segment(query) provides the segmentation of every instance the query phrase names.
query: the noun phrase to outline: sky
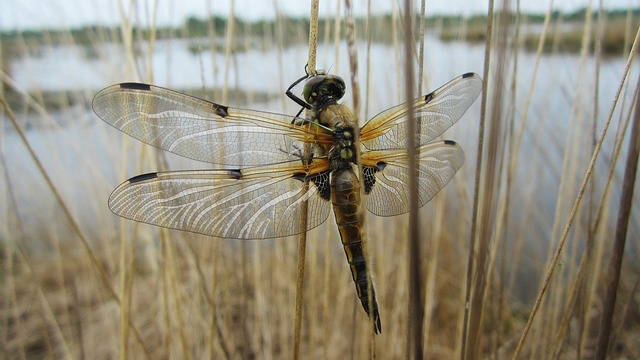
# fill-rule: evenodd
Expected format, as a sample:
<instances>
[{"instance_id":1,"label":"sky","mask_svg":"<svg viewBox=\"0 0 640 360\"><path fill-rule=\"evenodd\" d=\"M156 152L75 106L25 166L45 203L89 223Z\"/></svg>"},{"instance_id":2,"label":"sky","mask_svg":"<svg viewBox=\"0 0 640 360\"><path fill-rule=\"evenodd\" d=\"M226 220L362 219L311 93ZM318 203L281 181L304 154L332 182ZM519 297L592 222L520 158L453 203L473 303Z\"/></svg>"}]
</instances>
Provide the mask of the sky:
<instances>
[{"instance_id":1,"label":"sky","mask_svg":"<svg viewBox=\"0 0 640 360\"><path fill-rule=\"evenodd\" d=\"M157 5L157 25L181 25L189 15L205 19L207 13L223 16L229 16L232 0L0 0L0 30L24 30L50 28L71 28L91 24L114 25L119 23L119 7L127 14L132 14L132 4L136 3L138 18L145 19L152 11L153 7ZM234 5L237 16L246 20L271 19L275 17L277 8L285 15L296 16L309 16L310 1L298 0L235 0ZM427 15L446 14L472 15L485 13L489 0L426 0ZM585 6L590 2L597 7L598 0L554 0L554 10L572 11ZM550 0L532 1L523 0L521 6L524 11L542 13L547 10ZM370 0L375 13L387 13L391 11L393 4L403 4L401 0ZM336 13L337 4L342 4L343 0L320 0L320 16L330 16ZM606 8L617 8L640 7L640 0L602 0ZM355 15L366 13L367 0L351 0ZM417 10L420 2L414 1Z\"/></svg>"}]
</instances>

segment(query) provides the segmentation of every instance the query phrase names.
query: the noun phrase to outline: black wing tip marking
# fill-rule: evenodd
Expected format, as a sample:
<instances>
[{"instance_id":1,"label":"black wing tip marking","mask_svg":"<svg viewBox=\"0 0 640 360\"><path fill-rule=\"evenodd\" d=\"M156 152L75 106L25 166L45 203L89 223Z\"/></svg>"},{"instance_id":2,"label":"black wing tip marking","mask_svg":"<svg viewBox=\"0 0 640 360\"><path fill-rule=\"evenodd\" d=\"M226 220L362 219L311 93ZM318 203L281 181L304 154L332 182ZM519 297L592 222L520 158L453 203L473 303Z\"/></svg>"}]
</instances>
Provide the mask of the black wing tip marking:
<instances>
[{"instance_id":1,"label":"black wing tip marking","mask_svg":"<svg viewBox=\"0 0 640 360\"><path fill-rule=\"evenodd\" d=\"M435 93L435 91L434 91L430 93L426 95L425 95L424 99L425 103L429 103L434 97Z\"/></svg>"},{"instance_id":2,"label":"black wing tip marking","mask_svg":"<svg viewBox=\"0 0 640 360\"><path fill-rule=\"evenodd\" d=\"M125 82L127 83L123 83L119 84L120 88L123 89L139 90L150 91L151 89L151 85L142 83L130 82Z\"/></svg>"},{"instance_id":3,"label":"black wing tip marking","mask_svg":"<svg viewBox=\"0 0 640 360\"><path fill-rule=\"evenodd\" d=\"M158 173L156 172L152 172L154 173L148 173L135 176L129 179L128 182L131 184L156 178L158 177Z\"/></svg>"},{"instance_id":4,"label":"black wing tip marking","mask_svg":"<svg viewBox=\"0 0 640 360\"><path fill-rule=\"evenodd\" d=\"M215 104L215 111L217 115L223 118L229 115L228 112L228 107L226 106Z\"/></svg>"},{"instance_id":5,"label":"black wing tip marking","mask_svg":"<svg viewBox=\"0 0 640 360\"><path fill-rule=\"evenodd\" d=\"M476 74L473 72L468 72L466 73L461 76L463 79L466 78L474 77Z\"/></svg>"},{"instance_id":6,"label":"black wing tip marking","mask_svg":"<svg viewBox=\"0 0 640 360\"><path fill-rule=\"evenodd\" d=\"M446 145L450 145L454 146L458 144L455 141L451 140L444 140L444 144Z\"/></svg>"}]
</instances>

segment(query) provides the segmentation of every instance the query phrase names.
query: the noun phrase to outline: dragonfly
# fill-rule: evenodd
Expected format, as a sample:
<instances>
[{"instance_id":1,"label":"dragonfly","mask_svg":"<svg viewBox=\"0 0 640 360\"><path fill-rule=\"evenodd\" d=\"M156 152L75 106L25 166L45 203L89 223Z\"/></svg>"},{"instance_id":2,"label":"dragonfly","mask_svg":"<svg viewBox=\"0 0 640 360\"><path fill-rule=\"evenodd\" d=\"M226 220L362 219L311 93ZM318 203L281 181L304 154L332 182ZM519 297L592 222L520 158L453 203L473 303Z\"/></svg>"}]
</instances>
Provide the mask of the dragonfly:
<instances>
[{"instance_id":1,"label":"dragonfly","mask_svg":"<svg viewBox=\"0 0 640 360\"><path fill-rule=\"evenodd\" d=\"M408 213L410 196L416 196L422 207L451 180L464 163L464 150L454 141L437 139L460 119L481 92L482 80L476 73L467 73L457 77L431 93L399 105L380 112L359 128L354 112L339 102L346 92L345 82L339 76L323 72L302 76L286 90L286 95L311 112L310 118L226 106L154 85L128 82L110 86L97 93L92 104L94 112L109 125L149 145L192 159L212 164L212 169L154 172L135 176L119 185L108 198L109 208L117 215L135 221L222 238L248 240L281 238L301 234L319 226L327 220L332 208L358 297L373 326L374 333L382 332L379 308L364 253L362 227L358 214L364 205L370 213L384 217ZM417 139L418 194L408 192L408 169L407 140L410 135ZM408 108L413 108L417 134L407 134ZM293 93L292 88L305 80L302 99ZM365 196L361 198L362 182Z\"/></svg>"}]
</instances>

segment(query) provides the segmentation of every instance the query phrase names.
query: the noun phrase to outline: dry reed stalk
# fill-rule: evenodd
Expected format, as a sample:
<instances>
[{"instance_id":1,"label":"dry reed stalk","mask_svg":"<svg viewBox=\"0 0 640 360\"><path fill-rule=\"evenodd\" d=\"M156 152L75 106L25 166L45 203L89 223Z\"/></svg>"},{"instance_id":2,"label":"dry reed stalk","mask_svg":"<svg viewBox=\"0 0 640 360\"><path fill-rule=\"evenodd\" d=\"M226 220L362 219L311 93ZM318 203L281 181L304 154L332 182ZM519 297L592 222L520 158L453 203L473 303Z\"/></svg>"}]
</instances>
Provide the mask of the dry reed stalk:
<instances>
[{"instance_id":1,"label":"dry reed stalk","mask_svg":"<svg viewBox=\"0 0 640 360\"><path fill-rule=\"evenodd\" d=\"M580 101L584 95L579 90L585 88L586 76L582 76L577 79L576 91L573 97L572 106L572 119L575 131L567 133L565 142L566 146L563 158L559 194L568 194L573 191L577 177L579 164L581 164L583 146L582 139L595 138L595 130L593 135L588 133L588 129L593 127L586 123L590 120L585 114L584 106ZM565 304L561 301L566 295L567 290L571 291L560 277L558 280L551 283L550 296L549 300L542 305L540 318L544 319L546 325L539 330L540 338L535 341L539 343L552 344L560 337L558 331L558 322L562 317L561 311ZM587 73L586 66L589 54L589 46L591 42L592 22L592 10L589 6L586 10L583 32L582 44L578 67L580 72ZM558 196L556 202L555 213L551 236L552 241L549 247L547 259L552 259L553 250L556 245L552 240L559 238L558 234L562 220L561 216L568 211L568 196ZM574 278L575 262L578 242L575 242L569 262L562 268L566 268L567 278ZM538 347L537 351L543 352L538 356L551 357L549 350L554 351L546 347ZM576 226L576 238L590 237L588 234L580 234L585 228ZM579 287L579 283L573 283ZM579 209L581 214L583 209Z\"/></svg>"},{"instance_id":2,"label":"dry reed stalk","mask_svg":"<svg viewBox=\"0 0 640 360\"><path fill-rule=\"evenodd\" d=\"M372 35L371 24L371 0L367 0L367 10L365 22L366 49L365 62L365 68L366 86L364 90L365 92L364 96L365 100L364 107L364 118L366 122L369 118L369 108L370 104L369 102L371 95L371 57L372 59L371 50Z\"/></svg>"},{"instance_id":3,"label":"dry reed stalk","mask_svg":"<svg viewBox=\"0 0 640 360\"><path fill-rule=\"evenodd\" d=\"M620 319L630 319L629 314L633 311L633 307L635 303L634 298L640 288L640 273L637 273L636 279L627 297L624 302L624 306L622 307ZM629 322L625 321L620 321L619 324L613 332L611 338L609 342L615 344L618 336L623 332L625 325Z\"/></svg>"},{"instance_id":4,"label":"dry reed stalk","mask_svg":"<svg viewBox=\"0 0 640 360\"><path fill-rule=\"evenodd\" d=\"M603 309L600 321L598 340L595 356L595 358L602 359L607 355L615 306L620 278L621 267L627 237L627 233L632 205L639 156L640 154L640 97L636 97L635 103L636 107L632 125L621 195L615 234L612 252L607 269L607 273L606 292L604 298ZM638 82L640 85L640 76Z\"/></svg>"},{"instance_id":5,"label":"dry reed stalk","mask_svg":"<svg viewBox=\"0 0 640 360\"><path fill-rule=\"evenodd\" d=\"M304 284L305 272L307 233L303 232L298 237L297 265L296 278L296 294L295 307L294 330L294 359L299 358L301 345L300 343L301 335L301 327L303 314L304 292ZM300 220L302 226L306 227L308 209L306 205L301 207ZM305 182L305 192L308 191L309 184ZM305 143L305 153L309 153L309 149Z\"/></svg>"},{"instance_id":6,"label":"dry reed stalk","mask_svg":"<svg viewBox=\"0 0 640 360\"><path fill-rule=\"evenodd\" d=\"M487 31L483 75L484 80L481 103L481 107L476 164L476 172L474 182L474 194L469 247L469 252L467 264L466 285L465 298L464 303L465 309L463 321L461 350L460 355L461 359L472 358L475 351L475 339L477 339L477 328L470 327L469 320L472 316L470 303L472 292L472 276L474 273L474 265L477 270L479 268L475 264L476 230L478 226L478 217L480 201L480 180L483 163L484 136L486 116L486 108L488 99L487 88L488 88L492 42L494 1L490 0L488 9L487 24ZM480 290L473 288L474 292ZM475 322L479 327L479 321ZM472 354L467 354L470 350ZM479 319L479 312L477 318Z\"/></svg>"},{"instance_id":7,"label":"dry reed stalk","mask_svg":"<svg viewBox=\"0 0 640 360\"><path fill-rule=\"evenodd\" d=\"M404 5L404 55L405 59L404 68L406 107L407 119L406 123L407 138L407 148L409 208L408 240L409 244L406 255L408 262L408 289L409 287L407 329L409 337L407 356L417 360L423 358L423 316L421 287L422 283L420 267L420 248L419 244L420 238L420 232L418 218L418 178L419 174L416 164L419 155L417 151L417 135L419 130L416 125L413 104L411 100L415 97L414 68L413 14L411 1L405 0Z\"/></svg>"},{"instance_id":8,"label":"dry reed stalk","mask_svg":"<svg viewBox=\"0 0 640 360\"><path fill-rule=\"evenodd\" d=\"M207 23L207 35L209 42L209 51L211 56L211 60L212 80L212 84L213 90L212 94L213 98L217 98L218 95L216 91L217 87L216 81L217 77L218 69L216 62L217 49L216 42L217 38L217 34L215 26L215 19L213 16L209 16ZM206 0L206 10L207 14L214 14L212 4L213 0Z\"/></svg>"},{"instance_id":9,"label":"dry reed stalk","mask_svg":"<svg viewBox=\"0 0 640 360\"><path fill-rule=\"evenodd\" d=\"M481 326L482 317L491 318L491 306L485 310L485 299L493 293L491 289L492 274L498 247L492 239L501 237L502 225L495 220L494 209L499 206L498 201L500 186L503 178L501 175L505 151L499 151L504 148L503 138L506 134L503 129L503 95L506 87L504 75L496 75L491 98L492 103L488 126L488 134L486 152L486 162L481 195L481 210L479 216L477 258L475 268L474 289L471 298L471 311L469 319L468 358L478 358L481 346L483 340L487 339ZM491 46L496 49L496 74L505 74L507 65L507 31L503 30L509 28L508 3L503 2L497 20L495 34L495 43Z\"/></svg>"},{"instance_id":10,"label":"dry reed stalk","mask_svg":"<svg viewBox=\"0 0 640 360\"><path fill-rule=\"evenodd\" d=\"M128 324L132 322L130 310L131 302L131 290L133 279L130 272L131 268L127 265L134 263L130 259L130 250L135 248L133 241L128 241L127 236L125 234L126 225L124 219L120 219L120 254L119 258L121 271L120 276L120 291L122 298L119 315L120 336L119 355L120 359L127 359L129 355L128 339L129 335L129 328ZM126 52L125 60L125 72L127 76L135 76L132 78L139 78L139 73L136 68L135 55L132 36L133 28L131 21L126 15L121 3L117 3L120 17L120 32ZM124 150L121 164L123 174L127 163L126 150ZM125 137L123 144L123 149L127 148L130 140ZM130 6L135 6L132 2ZM129 13L132 14L131 7ZM130 243L130 247L126 245Z\"/></svg>"},{"instance_id":11,"label":"dry reed stalk","mask_svg":"<svg viewBox=\"0 0 640 360\"><path fill-rule=\"evenodd\" d=\"M509 92L510 97L506 104L505 123L505 135L503 156L501 164L507 168L500 171L504 176L504 189L500 193L501 199L498 200L498 208L496 212L496 226L495 237L493 241L495 251L490 262L490 269L494 266L499 248L501 261L497 276L500 283L497 308L497 318L492 322L498 324L495 340L496 346L493 352L494 357L498 357L498 352L504 341L503 324L508 323L510 319L505 318L504 314L508 313L507 304L508 295L505 290L514 288L508 285L507 274L507 259L515 260L512 265L518 264L520 259L518 256L507 255L507 248L509 236L509 212L511 201L511 192L513 180L513 174L509 168L512 158L517 156L513 153L514 123L516 116L516 107L518 75L519 56L522 46L520 35L521 16L520 2L517 2L513 24L514 32L511 44L511 48L513 56L513 62ZM515 247L524 246L524 240ZM521 251L516 251L516 254L521 254ZM491 269L488 275L492 276ZM531 173L536 173L534 168Z\"/></svg>"},{"instance_id":12,"label":"dry reed stalk","mask_svg":"<svg viewBox=\"0 0 640 360\"><path fill-rule=\"evenodd\" d=\"M433 208L436 209L431 228L427 263L424 286L425 292L423 307L425 309L424 313L423 336L420 340L426 347L423 352L429 350L429 346L430 332L433 319L434 303L437 301L435 296L437 291L437 277L436 279L440 254L441 239L443 238L443 232L442 225L445 220L445 197L441 195L437 197L433 200Z\"/></svg>"},{"instance_id":13,"label":"dry reed stalk","mask_svg":"<svg viewBox=\"0 0 640 360\"><path fill-rule=\"evenodd\" d=\"M228 92L229 76L232 52L234 51L234 43L235 21L235 0L230 1L229 15L227 23L226 33L225 48L225 57L223 75L223 85L221 103L226 104L228 100Z\"/></svg>"},{"instance_id":14,"label":"dry reed stalk","mask_svg":"<svg viewBox=\"0 0 640 360\"><path fill-rule=\"evenodd\" d=\"M330 335L329 337L330 330L329 321L331 317L330 308L330 292L331 294L330 287L332 258L330 242L331 236L329 231L325 231L325 236L324 241L325 245L324 254L324 262L325 262L323 271L324 275L323 279L324 289L322 303L322 326L323 330L322 339L323 339L322 346L322 357L325 359L329 358L329 345Z\"/></svg>"},{"instance_id":15,"label":"dry reed stalk","mask_svg":"<svg viewBox=\"0 0 640 360\"><path fill-rule=\"evenodd\" d=\"M340 1L336 1L336 12L334 20L334 28L333 40L334 50L334 58L335 66L332 71L335 73L340 73L339 63L340 55L341 55L340 48L340 38L342 22L341 11L342 7Z\"/></svg>"},{"instance_id":16,"label":"dry reed stalk","mask_svg":"<svg viewBox=\"0 0 640 360\"><path fill-rule=\"evenodd\" d=\"M604 185L604 189L595 213L594 221L590 223L591 231L596 234L596 239L602 239L596 243L596 247L593 251L591 264L585 265L585 272L590 271L591 275L590 282L592 285L588 288L588 292L585 297L585 310L599 305L594 302L597 301L596 292L600 289L595 285L601 283L601 278L606 274L593 269L601 269L604 258L605 246L608 242L607 226L600 224L608 224L607 220L609 216L610 208L606 205L610 204L611 190L613 183L613 176L616 170L623 142L634 108L630 107L625 117L621 111L619 124L608 174ZM585 347L589 345L587 341L591 335L589 323L586 322L582 327L582 331L578 345L578 356L586 351ZM636 88L633 98L637 98L640 89ZM589 322L595 320L592 316L588 316L585 320Z\"/></svg>"},{"instance_id":17,"label":"dry reed stalk","mask_svg":"<svg viewBox=\"0 0 640 360\"><path fill-rule=\"evenodd\" d=\"M176 263L174 245L168 235L168 230L164 228L160 230L164 253L164 263L165 267L163 272L168 286L169 292L168 291L169 298L167 299L173 306L172 308L168 307L168 312L167 316L170 320L172 314L176 317L178 332L178 337L181 353L181 358L187 359L191 359L191 354L189 342L186 332L185 322L183 313L185 308L178 284L177 275L178 271ZM171 326L166 329L171 329Z\"/></svg>"},{"instance_id":18,"label":"dry reed stalk","mask_svg":"<svg viewBox=\"0 0 640 360\"><path fill-rule=\"evenodd\" d=\"M624 69L623 76L614 96L613 102L595 148L587 169L584 175L576 198L561 236L559 240L557 248L548 267L542 284L529 317L512 358L516 359L522 349L523 343L527 336L547 288L567 239L578 208L580 204L588 182L590 179L597 159L616 107L631 65L632 60L635 54L640 37L640 29L638 29Z\"/></svg>"},{"instance_id":19,"label":"dry reed stalk","mask_svg":"<svg viewBox=\"0 0 640 360\"><path fill-rule=\"evenodd\" d=\"M133 267L137 240L135 236L130 239L126 236L125 231L127 227L125 223L126 219L120 219L120 289L122 300L120 307L120 359L126 359L130 357L128 344L129 330L128 324L132 322L131 313L131 307L132 291L135 271ZM124 12L122 8L122 4L118 4L121 23L121 34L124 41L126 52L126 72L129 77L135 68L135 78L140 78L143 74L137 66L136 55L133 38L133 19L137 10L137 4L130 3L129 18ZM145 78L148 82L152 81L152 67L151 56L149 56L146 66ZM122 174L127 164L126 150L129 144L129 139L125 136L126 140L123 143ZM148 46L149 54L153 54L153 47L154 41L149 41ZM151 27L152 39L155 39L155 22ZM140 159L140 166L147 151L143 148ZM140 43L143 41L139 38L136 42Z\"/></svg>"},{"instance_id":20,"label":"dry reed stalk","mask_svg":"<svg viewBox=\"0 0 640 360\"><path fill-rule=\"evenodd\" d=\"M609 207L605 206L609 203L612 182L621 149L623 140L625 134L633 112L633 107L630 107L627 116L623 119L623 111L620 112L619 126L614 146L614 150L607 179L605 182L605 187L596 211L594 220L591 224L591 232L601 234L600 238L605 239L606 226L600 226L600 224L606 224L609 212ZM629 47L632 40L632 24L631 11L629 7L627 14L624 39L623 55L630 50ZM593 317L588 316L583 326L580 341L578 345L578 355L584 354L584 349L587 345L587 339L590 335L589 328ZM597 244L596 253L591 269L600 269L602 265L605 241L602 241ZM595 294L598 290L596 286L591 286L588 295L587 306L594 306L593 299L597 299ZM593 276L592 284L600 284L600 278L605 275L600 272L596 272ZM637 99L639 90L637 87L633 99ZM626 99L624 96L621 108L625 107L624 103ZM598 29L602 33L602 29Z\"/></svg>"},{"instance_id":21,"label":"dry reed stalk","mask_svg":"<svg viewBox=\"0 0 640 360\"><path fill-rule=\"evenodd\" d=\"M215 305L215 300L218 287L218 272L220 239L213 236L211 253L212 259L211 263L212 271L210 282L210 292L206 290L205 277L199 266L198 269L210 312L209 323L209 336L207 340L207 346L209 350L209 358L213 358L216 350L216 341L217 339L221 349L226 358L230 358L231 355L228 343L227 336L222 327L220 318ZM209 49L211 56L212 83L213 91L212 95L215 99L217 86L216 81L218 68L216 62L217 48L216 44L217 34L215 24L215 18L209 15L207 23L207 35L209 42ZM212 0L208 0L206 3L207 14L213 14ZM227 87L225 82L224 88L226 92ZM203 87L206 86L203 79Z\"/></svg>"},{"instance_id":22,"label":"dry reed stalk","mask_svg":"<svg viewBox=\"0 0 640 360\"><path fill-rule=\"evenodd\" d=\"M402 78L402 69L403 67L400 58L402 52L400 48L399 41L400 36L398 30L400 26L399 23L399 18L397 6L397 3L394 1L392 5L392 41L394 49L395 58L396 80L396 91L397 97L396 102L400 104L403 100L402 95L403 85L401 80Z\"/></svg>"},{"instance_id":23,"label":"dry reed stalk","mask_svg":"<svg viewBox=\"0 0 640 360\"><path fill-rule=\"evenodd\" d=\"M298 237L296 289L294 328L294 340L293 359L300 359L302 313L304 289L307 231L303 231ZM310 16L308 60L307 65L310 74L315 74L316 70L316 60L317 42L318 22L319 0L311 0ZM305 201L301 207L300 218L301 228L306 229L308 205ZM306 159L311 150L310 144L305 144L304 149L304 155ZM305 111L306 118L311 120L316 115L311 111ZM305 181L304 186L305 193L309 188L309 183Z\"/></svg>"},{"instance_id":24,"label":"dry reed stalk","mask_svg":"<svg viewBox=\"0 0 640 360\"><path fill-rule=\"evenodd\" d=\"M519 157L516 155L520 153L521 144L528 118L529 110L533 95L539 67L540 61L542 57L542 52L545 43L551 17L553 5L553 1L551 1L547 9L537 47L535 60L532 73L532 79L528 88L524 108L521 112L522 116L519 127L516 133L510 153L509 164L507 175L507 191L510 192L512 180L514 178ZM513 276L509 283L513 284L514 278ZM506 198L509 199L510 195Z\"/></svg>"},{"instance_id":25,"label":"dry reed stalk","mask_svg":"<svg viewBox=\"0 0 640 360\"><path fill-rule=\"evenodd\" d=\"M73 215L67 203L62 196L53 182L51 177L26 137L23 130L19 125L12 110L4 97L0 95L0 101L6 114L28 152L30 156L46 183L49 189L62 209L66 219L71 227L73 233L77 236L80 241L82 246L89 258L90 262L98 272L98 277L102 282L108 292L109 296L115 300L120 305L121 299L115 290L110 280L109 276L89 244L77 221ZM151 357L149 352L140 335L140 334L131 321L129 321L129 326L131 327L138 342L142 347L147 358Z\"/></svg>"},{"instance_id":26,"label":"dry reed stalk","mask_svg":"<svg viewBox=\"0 0 640 360\"><path fill-rule=\"evenodd\" d=\"M421 0L420 16L419 25L419 38L418 61L418 73L417 90L417 94L422 95L422 87L424 80L424 64L425 54L424 56L425 48L425 38L426 16L426 0Z\"/></svg>"},{"instance_id":27,"label":"dry reed stalk","mask_svg":"<svg viewBox=\"0 0 640 360\"><path fill-rule=\"evenodd\" d=\"M275 11L276 16L274 33L277 52L277 56L278 72L279 76L278 81L280 89L286 89L288 85L285 83L284 76L284 64L283 60L284 40L284 34L285 30L283 26L283 16L277 1L274 1ZM287 96L281 96L281 103L282 109L286 108Z\"/></svg>"},{"instance_id":28,"label":"dry reed stalk","mask_svg":"<svg viewBox=\"0 0 640 360\"><path fill-rule=\"evenodd\" d=\"M559 327L560 336L556 336L553 352L556 357L560 355L562 340L567 329L569 321L576 305L578 296L583 298L582 302L586 304L580 314L581 333L577 347L577 357L582 357L583 348L586 344L592 318L589 314L589 310L593 305L594 294L597 289L593 284L599 284L597 280L591 278L587 285L587 276L598 277L597 273L593 275L586 274L596 268L594 262L602 257L594 257L593 242L597 236L602 218L604 205L608 203L609 193L612 182L612 175L615 170L621 146L621 138L626 131L632 109L631 108L625 122L621 120L624 112L620 112L621 119L608 175L604 185L604 190L596 210L589 213L588 230L589 235L584 254L579 265L574 287L572 287L565 311ZM603 20L599 11L598 18L599 22L597 44L600 44L603 31ZM601 52L596 49L596 59L601 58ZM597 104L597 91L595 91L593 104ZM594 116L597 120L597 105L594 105ZM595 78L599 78L598 64L597 62ZM590 203L590 207L596 196L592 195ZM624 109L624 97L622 107Z\"/></svg>"}]
</instances>

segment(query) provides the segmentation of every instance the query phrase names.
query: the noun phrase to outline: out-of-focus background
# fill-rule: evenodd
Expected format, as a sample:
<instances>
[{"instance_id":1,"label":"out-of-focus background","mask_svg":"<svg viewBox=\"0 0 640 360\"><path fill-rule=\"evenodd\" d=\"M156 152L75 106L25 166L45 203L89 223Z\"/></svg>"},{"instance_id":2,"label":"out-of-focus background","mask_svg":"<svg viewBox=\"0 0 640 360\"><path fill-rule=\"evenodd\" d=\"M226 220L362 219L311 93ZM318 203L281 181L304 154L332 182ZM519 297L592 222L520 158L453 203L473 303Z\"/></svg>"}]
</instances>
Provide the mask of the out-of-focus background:
<instances>
[{"instance_id":1,"label":"out-of-focus background","mask_svg":"<svg viewBox=\"0 0 640 360\"><path fill-rule=\"evenodd\" d=\"M144 146L101 121L91 110L91 99L101 88L123 81L142 81L192 94L218 103L294 115L300 108L283 95L288 86L302 75L307 62L310 3L302 1L123 1L23 0L0 4L0 43L1 93L21 130L16 129L4 107L0 132L0 265L0 347L5 358L206 358L289 358L293 353L297 238L250 241L216 239L122 220L109 211L106 200L114 187L131 176L168 167L173 170L210 167ZM612 115L610 126L546 294L523 347L523 358L588 358L593 355L602 309L606 273L614 234L638 75L637 59L625 80L625 65L640 21L637 1L608 1L602 12L591 2L574 0L549 3L501 3L495 14L487 97L487 138L496 140L496 152L482 158L494 180L482 180L480 236L489 247L475 250L476 256L485 256L484 283L473 282L473 292L483 291L480 326L473 328L478 358L510 358L526 324L606 120ZM305 358L367 357L400 358L407 349L407 217L380 218L368 216L367 231L384 330L371 346L370 325L358 301L332 216L324 225L309 232L303 306L301 352ZM448 186L420 211L425 355L429 358L458 358L463 344L464 302L481 108L479 99L445 137L457 141L467 153L466 163ZM353 1L362 120L405 100L404 18L401 1ZM421 94L425 94L464 72L483 73L487 43L487 3L461 0L427 2L426 14L415 18L417 50L420 20L424 20L424 56ZM609 349L611 358L632 358L639 353L638 194L634 196ZM318 67L348 79L350 74L342 1L320 1ZM348 89L343 103L352 105L352 88Z\"/></svg>"}]
</instances>

